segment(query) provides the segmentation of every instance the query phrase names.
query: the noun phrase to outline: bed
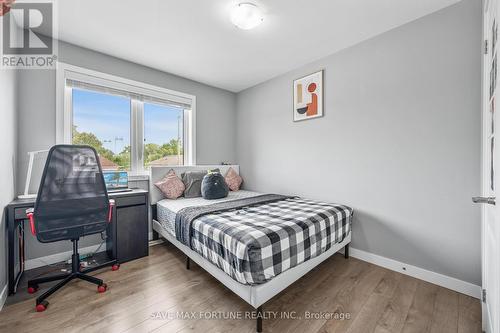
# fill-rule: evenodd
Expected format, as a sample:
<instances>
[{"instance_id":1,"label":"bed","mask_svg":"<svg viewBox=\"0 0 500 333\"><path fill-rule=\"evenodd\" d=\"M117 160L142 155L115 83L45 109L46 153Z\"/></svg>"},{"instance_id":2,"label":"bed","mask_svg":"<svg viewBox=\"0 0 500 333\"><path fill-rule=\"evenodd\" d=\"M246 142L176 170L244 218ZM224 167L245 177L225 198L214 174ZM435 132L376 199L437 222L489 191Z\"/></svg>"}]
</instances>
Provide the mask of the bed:
<instances>
[{"instance_id":1,"label":"bed","mask_svg":"<svg viewBox=\"0 0 500 333\"><path fill-rule=\"evenodd\" d=\"M266 194L242 190L230 193L227 198L215 200L206 200L202 198L182 198L175 200L163 199L160 191L153 186L151 188L151 199L153 206L153 230L186 254L188 269L190 260L195 262L257 310L257 331L262 332L262 305L343 247L348 257L348 245L351 240L351 223L353 211L349 206L309 200L297 197ZM219 167L223 175L230 166L239 174L239 165L221 166L173 167L178 175L186 171ZM151 172L151 184L162 178L172 167L152 167Z\"/></svg>"}]
</instances>

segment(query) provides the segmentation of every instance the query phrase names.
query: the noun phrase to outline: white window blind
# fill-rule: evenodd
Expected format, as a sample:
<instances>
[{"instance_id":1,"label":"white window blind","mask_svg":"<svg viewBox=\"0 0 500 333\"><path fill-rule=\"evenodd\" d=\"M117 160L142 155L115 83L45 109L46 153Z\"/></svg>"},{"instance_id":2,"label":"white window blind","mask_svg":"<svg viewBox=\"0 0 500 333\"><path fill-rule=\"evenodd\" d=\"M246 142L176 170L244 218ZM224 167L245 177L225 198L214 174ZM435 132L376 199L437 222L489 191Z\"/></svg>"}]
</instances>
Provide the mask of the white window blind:
<instances>
[{"instance_id":1,"label":"white window blind","mask_svg":"<svg viewBox=\"0 0 500 333\"><path fill-rule=\"evenodd\" d=\"M123 89L112 87L113 83L108 81L108 86L104 81L102 85L71 79L67 79L66 82L67 87L80 89L93 91L106 94L121 96L143 102L155 103L159 104L187 109L191 108L191 100L183 100L183 98L178 96L169 96L166 94L159 94L152 90L142 89L139 91L132 86L128 85L121 85Z\"/></svg>"}]
</instances>

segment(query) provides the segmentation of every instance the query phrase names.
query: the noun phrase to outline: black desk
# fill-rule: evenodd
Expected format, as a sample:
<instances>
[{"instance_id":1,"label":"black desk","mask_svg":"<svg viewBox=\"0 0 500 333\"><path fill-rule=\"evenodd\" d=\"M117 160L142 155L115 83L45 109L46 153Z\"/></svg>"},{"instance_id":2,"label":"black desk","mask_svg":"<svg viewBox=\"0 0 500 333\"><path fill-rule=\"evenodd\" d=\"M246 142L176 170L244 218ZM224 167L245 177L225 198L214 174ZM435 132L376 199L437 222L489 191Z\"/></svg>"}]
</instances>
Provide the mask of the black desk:
<instances>
[{"instance_id":1,"label":"black desk","mask_svg":"<svg viewBox=\"0 0 500 333\"><path fill-rule=\"evenodd\" d=\"M116 201L115 211L113 213L114 218L107 233L108 235L106 247L109 256L114 259L112 261L121 263L148 255L148 191L140 189L135 189L128 192L121 192L109 193L109 197ZM26 221L26 209L34 207L35 199L15 199L5 207L6 219L8 237L8 284L9 295L14 294L17 289L17 285L24 271L24 263L22 259L24 252L24 221ZM17 257L19 260L19 272L16 272L15 262Z\"/></svg>"}]
</instances>

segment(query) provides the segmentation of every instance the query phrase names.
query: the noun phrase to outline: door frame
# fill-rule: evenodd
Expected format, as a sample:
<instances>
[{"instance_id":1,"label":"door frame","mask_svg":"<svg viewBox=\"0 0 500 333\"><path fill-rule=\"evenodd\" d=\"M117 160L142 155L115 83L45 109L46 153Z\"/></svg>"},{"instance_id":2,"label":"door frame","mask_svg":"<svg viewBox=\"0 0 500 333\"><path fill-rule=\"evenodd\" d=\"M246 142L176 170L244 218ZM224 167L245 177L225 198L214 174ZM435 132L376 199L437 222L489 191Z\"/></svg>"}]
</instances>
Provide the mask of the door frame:
<instances>
[{"instance_id":1,"label":"door frame","mask_svg":"<svg viewBox=\"0 0 500 333\"><path fill-rule=\"evenodd\" d=\"M489 133L491 131L490 112L490 58L494 52L491 37L491 23L486 11L492 1L496 1L499 7L498 0L483 0L482 15L482 45L481 70L481 160L481 195L484 197L494 196L497 191L499 182L495 181L496 185L493 191L490 188L491 181L490 166L491 151ZM481 207L481 274L482 294L486 284L485 280L486 272L486 262L485 247L486 241L485 229L489 212L487 210L495 209L494 206L483 204ZM489 316L487 303L483 302L481 294L482 320L482 330L485 332L494 332L495 324L490 321L491 317ZM496 110L497 105L495 104L495 151L499 143L496 139L498 128L496 124L499 117L496 117L499 110ZM500 18L498 14L499 8L497 6L495 16L496 24L499 24ZM500 161L498 154L496 152L495 165ZM487 49L489 51L485 53L486 47L485 42L488 41ZM498 209L494 213L496 218L498 214ZM500 47L500 43L496 48ZM500 177L497 173L496 177Z\"/></svg>"}]
</instances>

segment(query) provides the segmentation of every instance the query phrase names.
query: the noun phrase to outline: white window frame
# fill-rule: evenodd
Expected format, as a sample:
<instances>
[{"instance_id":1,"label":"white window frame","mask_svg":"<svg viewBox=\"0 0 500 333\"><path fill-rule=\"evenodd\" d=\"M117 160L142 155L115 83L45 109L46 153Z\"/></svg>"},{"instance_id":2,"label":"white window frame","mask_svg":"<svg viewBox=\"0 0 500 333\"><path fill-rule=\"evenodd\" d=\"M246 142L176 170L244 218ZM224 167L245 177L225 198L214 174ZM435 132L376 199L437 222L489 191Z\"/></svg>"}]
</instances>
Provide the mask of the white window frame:
<instances>
[{"instance_id":1,"label":"white window frame","mask_svg":"<svg viewBox=\"0 0 500 333\"><path fill-rule=\"evenodd\" d=\"M183 142L184 156L184 166L196 165L196 96L112 75L60 62L57 66L56 91L56 144L72 144L73 109L72 94L72 87L67 86L67 80L71 79L87 83L124 91L134 94L146 95L155 98L190 105L190 109L186 108L184 112L184 138ZM130 174L135 175L145 174L144 163L144 102L131 98L131 128L130 133L131 157Z\"/></svg>"}]
</instances>

